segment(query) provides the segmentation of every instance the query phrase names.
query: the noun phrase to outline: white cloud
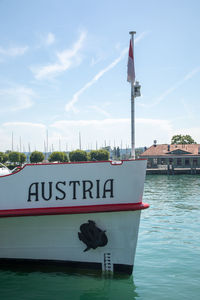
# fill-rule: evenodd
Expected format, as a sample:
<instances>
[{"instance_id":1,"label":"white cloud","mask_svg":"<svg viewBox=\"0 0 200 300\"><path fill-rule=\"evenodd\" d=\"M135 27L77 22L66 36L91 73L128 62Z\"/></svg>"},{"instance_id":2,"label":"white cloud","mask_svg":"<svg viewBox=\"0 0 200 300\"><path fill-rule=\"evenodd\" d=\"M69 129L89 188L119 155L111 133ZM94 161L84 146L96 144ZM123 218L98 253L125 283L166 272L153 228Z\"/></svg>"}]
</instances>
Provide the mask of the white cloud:
<instances>
[{"instance_id":1,"label":"white cloud","mask_svg":"<svg viewBox=\"0 0 200 300\"><path fill-rule=\"evenodd\" d=\"M2 127L12 127L14 129L17 127L27 127L25 128L30 127L28 128L32 127L33 129L36 128L41 129L45 129L46 127L45 125L41 123L25 122L6 122L2 124Z\"/></svg>"},{"instance_id":2,"label":"white cloud","mask_svg":"<svg viewBox=\"0 0 200 300\"><path fill-rule=\"evenodd\" d=\"M119 119L115 119L107 118L108 119L98 120L65 120L57 121L50 126L59 129L65 130L66 126L80 127L93 126L99 126L100 128L103 126L108 126L116 124L128 124L130 123L130 119L126 118Z\"/></svg>"},{"instance_id":3,"label":"white cloud","mask_svg":"<svg viewBox=\"0 0 200 300\"><path fill-rule=\"evenodd\" d=\"M31 147L31 151L34 151L35 149L44 151L44 141L46 137L46 126L40 123L22 122L7 122L0 125L0 137L1 135L0 144L0 151L12 150L12 134L13 136L13 150L18 151L20 150L20 143L21 145L21 150L29 151L28 150L28 145L32 146Z\"/></svg>"},{"instance_id":4,"label":"white cloud","mask_svg":"<svg viewBox=\"0 0 200 300\"><path fill-rule=\"evenodd\" d=\"M23 46L25 47L12 47L7 49L0 47L0 55L7 56L11 56L13 57L22 55L28 50L28 46Z\"/></svg>"},{"instance_id":5,"label":"white cloud","mask_svg":"<svg viewBox=\"0 0 200 300\"><path fill-rule=\"evenodd\" d=\"M86 37L86 33L82 32L79 38L74 45L73 45L71 49L67 49L61 52L58 52L56 56L57 56L57 61L54 63L50 64L37 68L31 68L31 69L35 75L36 80L37 79L43 79L50 78L56 76L60 73L65 71L74 65L80 63L80 55L78 55L78 52L82 49L84 41Z\"/></svg>"},{"instance_id":6,"label":"white cloud","mask_svg":"<svg viewBox=\"0 0 200 300\"><path fill-rule=\"evenodd\" d=\"M76 102L77 103L81 94L86 90L93 85L106 73L115 67L125 56L126 55L128 55L128 47L127 47L123 49L120 54L116 59L103 69L100 71L87 83L75 93L70 101L66 104L65 109L68 113L70 111L77 112L77 110L74 106ZM135 38L135 43L139 42L146 34L146 32L143 32L136 40Z\"/></svg>"},{"instance_id":7,"label":"white cloud","mask_svg":"<svg viewBox=\"0 0 200 300\"><path fill-rule=\"evenodd\" d=\"M173 134L173 129L172 122L169 120L155 119L149 119L139 118L137 119L136 120L136 145L139 146L148 146L152 145L154 140L156 140L160 144L165 143L169 143Z\"/></svg>"},{"instance_id":8,"label":"white cloud","mask_svg":"<svg viewBox=\"0 0 200 300\"><path fill-rule=\"evenodd\" d=\"M113 143L113 142L116 137L116 143L121 141L118 139L123 136L125 130L127 131L129 120L127 119L106 119L102 120L72 120L66 121L66 120L54 122L49 128L54 132L54 136L59 135L67 143L70 150L79 148L79 131L81 134L83 149L94 147L95 149L97 140L99 147L105 145L105 140L109 141Z\"/></svg>"},{"instance_id":9,"label":"white cloud","mask_svg":"<svg viewBox=\"0 0 200 300\"><path fill-rule=\"evenodd\" d=\"M1 112L16 111L27 109L31 107L34 103L33 100L32 100L35 95L32 89L21 86L17 86L17 87L5 89L0 89L0 90Z\"/></svg>"},{"instance_id":10,"label":"white cloud","mask_svg":"<svg viewBox=\"0 0 200 300\"><path fill-rule=\"evenodd\" d=\"M59 142L62 146L61 150L66 150L66 144L69 151L79 148L79 133L81 133L82 147L84 149L92 148L95 149L97 143L99 148L105 145L117 146L130 147L131 141L131 126L129 118L106 118L102 120L63 120L55 122L48 126L48 140L49 148L53 146L54 150L59 150ZM19 146L19 141L21 136L22 147L24 145L27 151L29 142L31 145L31 151L35 150L44 151L44 143L46 143L46 138L47 128L43 123L21 122L7 122L0 125L0 151L4 151L11 148L11 137L13 131L14 139L14 147L16 151ZM174 133L174 130L170 121L166 120L142 119L136 119L136 147L143 146L149 146L153 144L153 140L157 140L159 144L164 143L169 143ZM192 135L196 140L196 135L200 130L197 128L191 131L188 128L188 133Z\"/></svg>"},{"instance_id":11,"label":"white cloud","mask_svg":"<svg viewBox=\"0 0 200 300\"><path fill-rule=\"evenodd\" d=\"M46 41L45 41L47 45L50 45L54 43L55 41L55 35L54 34L50 32L50 34L49 32L46 38Z\"/></svg>"},{"instance_id":12,"label":"white cloud","mask_svg":"<svg viewBox=\"0 0 200 300\"><path fill-rule=\"evenodd\" d=\"M129 118L114 119L110 118L107 118L102 120L72 120L67 121L65 120L56 122L51 125L51 129L61 136L73 148L78 148L78 138L79 132L81 132L83 148L87 148L92 142L94 148L97 140L99 146L105 145L105 139L107 144L116 145L121 145L121 141L124 145L130 145L131 129L131 122ZM160 143L168 143L172 135L172 126L169 120L140 119L136 119L136 146L148 146L152 145L155 139Z\"/></svg>"}]
</instances>

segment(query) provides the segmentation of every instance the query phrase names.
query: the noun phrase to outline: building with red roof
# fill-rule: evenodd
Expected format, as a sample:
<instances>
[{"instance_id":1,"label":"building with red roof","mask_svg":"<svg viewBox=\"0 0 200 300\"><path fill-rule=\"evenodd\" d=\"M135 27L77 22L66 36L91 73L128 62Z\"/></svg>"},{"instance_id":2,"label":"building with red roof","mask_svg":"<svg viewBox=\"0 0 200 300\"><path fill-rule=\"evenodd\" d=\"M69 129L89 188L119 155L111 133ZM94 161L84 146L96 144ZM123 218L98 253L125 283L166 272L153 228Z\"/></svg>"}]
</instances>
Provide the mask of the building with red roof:
<instances>
[{"instance_id":1,"label":"building with red roof","mask_svg":"<svg viewBox=\"0 0 200 300\"><path fill-rule=\"evenodd\" d=\"M200 168L200 144L158 144L154 143L154 145L153 145L144 151L140 156L140 158L146 158L148 159L148 163L147 167L150 168L164 168L164 166L173 166L173 168Z\"/></svg>"}]
</instances>

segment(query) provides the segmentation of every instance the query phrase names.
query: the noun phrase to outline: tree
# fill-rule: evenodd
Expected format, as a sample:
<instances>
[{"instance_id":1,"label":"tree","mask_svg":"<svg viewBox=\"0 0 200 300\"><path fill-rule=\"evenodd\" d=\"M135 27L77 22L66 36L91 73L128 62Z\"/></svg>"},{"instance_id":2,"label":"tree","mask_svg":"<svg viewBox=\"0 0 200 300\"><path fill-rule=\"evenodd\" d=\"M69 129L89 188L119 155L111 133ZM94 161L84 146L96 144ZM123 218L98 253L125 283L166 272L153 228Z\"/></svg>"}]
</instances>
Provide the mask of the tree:
<instances>
[{"instance_id":1,"label":"tree","mask_svg":"<svg viewBox=\"0 0 200 300\"><path fill-rule=\"evenodd\" d=\"M20 162L20 153L15 151L10 152L8 153L8 157L9 161L15 164Z\"/></svg>"},{"instance_id":2,"label":"tree","mask_svg":"<svg viewBox=\"0 0 200 300\"><path fill-rule=\"evenodd\" d=\"M106 150L100 149L102 150L94 150L90 151L89 155L89 159L92 161L104 161L109 160L109 152Z\"/></svg>"},{"instance_id":3,"label":"tree","mask_svg":"<svg viewBox=\"0 0 200 300\"><path fill-rule=\"evenodd\" d=\"M35 151L31 153L30 157L30 161L31 163L35 163L42 162L43 161L45 157L43 153L38 151Z\"/></svg>"},{"instance_id":4,"label":"tree","mask_svg":"<svg viewBox=\"0 0 200 300\"><path fill-rule=\"evenodd\" d=\"M196 143L193 138L189 135L184 135L178 134L180 135L174 135L171 140L171 144L196 144Z\"/></svg>"},{"instance_id":5,"label":"tree","mask_svg":"<svg viewBox=\"0 0 200 300\"><path fill-rule=\"evenodd\" d=\"M3 161L4 153L2 152L0 152L0 160L1 164Z\"/></svg>"},{"instance_id":6,"label":"tree","mask_svg":"<svg viewBox=\"0 0 200 300\"><path fill-rule=\"evenodd\" d=\"M4 152L0 152L0 163L5 163L8 159L8 158L7 154L3 153Z\"/></svg>"},{"instance_id":7,"label":"tree","mask_svg":"<svg viewBox=\"0 0 200 300\"><path fill-rule=\"evenodd\" d=\"M63 158L62 162L68 162L69 160L68 156L66 152L62 152L63 154Z\"/></svg>"},{"instance_id":8,"label":"tree","mask_svg":"<svg viewBox=\"0 0 200 300\"><path fill-rule=\"evenodd\" d=\"M71 162L86 161L88 160L88 156L86 151L80 150L76 150L69 153L69 158Z\"/></svg>"},{"instance_id":9,"label":"tree","mask_svg":"<svg viewBox=\"0 0 200 300\"><path fill-rule=\"evenodd\" d=\"M23 164L26 160L27 158L25 154L24 153L20 153L19 152L20 156L19 160L20 164Z\"/></svg>"},{"instance_id":10,"label":"tree","mask_svg":"<svg viewBox=\"0 0 200 300\"><path fill-rule=\"evenodd\" d=\"M68 157L66 153L65 152L61 152L55 151L56 152L52 152L48 158L49 161L52 162L56 162L54 161L61 162L68 162Z\"/></svg>"},{"instance_id":11,"label":"tree","mask_svg":"<svg viewBox=\"0 0 200 300\"><path fill-rule=\"evenodd\" d=\"M8 160L8 154L4 153L3 162L4 163L6 163Z\"/></svg>"}]
</instances>

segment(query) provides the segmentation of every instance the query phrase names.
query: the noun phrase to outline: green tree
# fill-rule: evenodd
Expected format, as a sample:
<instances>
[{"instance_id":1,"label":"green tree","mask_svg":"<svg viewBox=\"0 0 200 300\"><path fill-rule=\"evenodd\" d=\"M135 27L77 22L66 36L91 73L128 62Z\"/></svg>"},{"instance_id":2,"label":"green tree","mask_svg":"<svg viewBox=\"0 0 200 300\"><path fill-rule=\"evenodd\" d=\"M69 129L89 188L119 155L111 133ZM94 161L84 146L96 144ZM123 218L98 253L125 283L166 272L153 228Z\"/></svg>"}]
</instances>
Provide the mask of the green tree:
<instances>
[{"instance_id":1,"label":"green tree","mask_svg":"<svg viewBox=\"0 0 200 300\"><path fill-rule=\"evenodd\" d=\"M0 163L4 163L5 155L5 153L1 152L0 153Z\"/></svg>"},{"instance_id":2,"label":"green tree","mask_svg":"<svg viewBox=\"0 0 200 300\"><path fill-rule=\"evenodd\" d=\"M0 152L0 162L3 162L3 158L4 154L3 152Z\"/></svg>"},{"instance_id":3,"label":"green tree","mask_svg":"<svg viewBox=\"0 0 200 300\"><path fill-rule=\"evenodd\" d=\"M104 161L109 160L109 157L110 153L106 150L100 149L102 150L94 150L90 151L89 156L89 160L94 161Z\"/></svg>"},{"instance_id":4,"label":"green tree","mask_svg":"<svg viewBox=\"0 0 200 300\"><path fill-rule=\"evenodd\" d=\"M8 154L13 151L10 150L6 150L5 153L6 154Z\"/></svg>"},{"instance_id":5,"label":"green tree","mask_svg":"<svg viewBox=\"0 0 200 300\"><path fill-rule=\"evenodd\" d=\"M30 161L31 163L35 163L42 162L43 161L45 157L43 153L38 151L35 151L31 153L30 157Z\"/></svg>"},{"instance_id":6,"label":"green tree","mask_svg":"<svg viewBox=\"0 0 200 300\"><path fill-rule=\"evenodd\" d=\"M136 148L135 150L135 154L136 158L139 158L142 153L144 152L144 148Z\"/></svg>"},{"instance_id":7,"label":"green tree","mask_svg":"<svg viewBox=\"0 0 200 300\"><path fill-rule=\"evenodd\" d=\"M4 155L2 157L2 163L6 163L8 160L8 154L4 153Z\"/></svg>"},{"instance_id":8,"label":"green tree","mask_svg":"<svg viewBox=\"0 0 200 300\"><path fill-rule=\"evenodd\" d=\"M68 157L66 153L65 152L61 152L55 151L56 152L52 152L48 158L49 161L52 162L56 162L54 161L61 162L68 162Z\"/></svg>"},{"instance_id":9,"label":"green tree","mask_svg":"<svg viewBox=\"0 0 200 300\"><path fill-rule=\"evenodd\" d=\"M171 140L171 144L196 144L196 143L193 138L189 135L184 135L178 134L180 135L174 135Z\"/></svg>"},{"instance_id":10,"label":"green tree","mask_svg":"<svg viewBox=\"0 0 200 300\"><path fill-rule=\"evenodd\" d=\"M27 158L25 154L24 153L20 153L20 161L19 159L20 164L23 164L26 160Z\"/></svg>"},{"instance_id":11,"label":"green tree","mask_svg":"<svg viewBox=\"0 0 200 300\"><path fill-rule=\"evenodd\" d=\"M86 151L80 150L76 150L69 153L69 158L71 162L86 161L88 160L88 156Z\"/></svg>"},{"instance_id":12,"label":"green tree","mask_svg":"<svg viewBox=\"0 0 200 300\"><path fill-rule=\"evenodd\" d=\"M20 162L20 153L15 151L10 152L8 153L8 157L9 161L15 164Z\"/></svg>"}]
</instances>

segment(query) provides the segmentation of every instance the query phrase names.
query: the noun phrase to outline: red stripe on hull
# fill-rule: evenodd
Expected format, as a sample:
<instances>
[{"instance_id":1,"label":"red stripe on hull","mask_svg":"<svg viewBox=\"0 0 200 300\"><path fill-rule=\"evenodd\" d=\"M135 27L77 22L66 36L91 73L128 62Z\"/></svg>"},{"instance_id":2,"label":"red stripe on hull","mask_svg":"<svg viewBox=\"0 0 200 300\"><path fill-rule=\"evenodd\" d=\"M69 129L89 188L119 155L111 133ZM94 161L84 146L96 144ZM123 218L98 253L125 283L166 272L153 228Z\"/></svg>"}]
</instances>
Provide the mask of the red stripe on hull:
<instances>
[{"instance_id":1,"label":"red stripe on hull","mask_svg":"<svg viewBox=\"0 0 200 300\"><path fill-rule=\"evenodd\" d=\"M115 204L97 205L89 206L85 206L63 207L56 207L38 208L18 209L0 210L0 217L11 217L30 216L49 215L70 214L92 213L110 212L125 211L133 211L145 209L149 207L149 204L144 203L140 202L141 203L135 203Z\"/></svg>"}]
</instances>

